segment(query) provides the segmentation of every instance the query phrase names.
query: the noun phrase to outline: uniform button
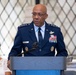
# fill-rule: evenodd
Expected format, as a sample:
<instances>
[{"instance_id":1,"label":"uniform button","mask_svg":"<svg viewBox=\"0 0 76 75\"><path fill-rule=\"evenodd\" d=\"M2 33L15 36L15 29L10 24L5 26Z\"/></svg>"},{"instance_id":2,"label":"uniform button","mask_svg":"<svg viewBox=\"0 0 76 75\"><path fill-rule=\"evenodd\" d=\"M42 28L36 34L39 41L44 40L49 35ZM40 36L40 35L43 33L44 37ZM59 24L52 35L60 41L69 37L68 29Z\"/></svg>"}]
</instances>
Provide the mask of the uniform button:
<instances>
[{"instance_id":1,"label":"uniform button","mask_svg":"<svg viewBox=\"0 0 76 75\"><path fill-rule=\"evenodd\" d=\"M38 50L41 51L41 49Z\"/></svg>"}]
</instances>

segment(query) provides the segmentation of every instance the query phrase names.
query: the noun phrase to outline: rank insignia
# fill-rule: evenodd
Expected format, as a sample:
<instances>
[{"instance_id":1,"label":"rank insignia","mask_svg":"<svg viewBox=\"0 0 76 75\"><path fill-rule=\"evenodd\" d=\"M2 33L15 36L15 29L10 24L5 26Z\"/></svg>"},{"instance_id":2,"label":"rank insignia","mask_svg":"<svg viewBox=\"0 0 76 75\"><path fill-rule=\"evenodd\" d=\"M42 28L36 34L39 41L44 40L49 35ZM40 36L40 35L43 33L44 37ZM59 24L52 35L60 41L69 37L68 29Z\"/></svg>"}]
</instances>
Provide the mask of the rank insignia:
<instances>
[{"instance_id":1,"label":"rank insignia","mask_svg":"<svg viewBox=\"0 0 76 75\"><path fill-rule=\"evenodd\" d=\"M30 29L33 30L33 28Z\"/></svg>"},{"instance_id":2,"label":"rank insignia","mask_svg":"<svg viewBox=\"0 0 76 75\"><path fill-rule=\"evenodd\" d=\"M45 30L48 31L48 29Z\"/></svg>"}]
</instances>

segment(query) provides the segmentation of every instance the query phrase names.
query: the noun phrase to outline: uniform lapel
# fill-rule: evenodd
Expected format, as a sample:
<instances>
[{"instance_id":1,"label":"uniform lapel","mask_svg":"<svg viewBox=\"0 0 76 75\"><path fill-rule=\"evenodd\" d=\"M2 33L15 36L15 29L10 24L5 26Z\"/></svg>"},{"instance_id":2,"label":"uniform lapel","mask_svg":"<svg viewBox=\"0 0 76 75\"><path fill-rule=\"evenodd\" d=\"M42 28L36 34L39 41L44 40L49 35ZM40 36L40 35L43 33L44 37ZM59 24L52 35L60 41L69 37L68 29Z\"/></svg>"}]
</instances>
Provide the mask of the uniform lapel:
<instances>
[{"instance_id":1,"label":"uniform lapel","mask_svg":"<svg viewBox=\"0 0 76 75\"><path fill-rule=\"evenodd\" d=\"M45 45L49 40L50 35L49 32L49 25L47 24L45 24L45 32L44 39L42 43L42 47L46 46Z\"/></svg>"},{"instance_id":2,"label":"uniform lapel","mask_svg":"<svg viewBox=\"0 0 76 75\"><path fill-rule=\"evenodd\" d=\"M32 41L37 42L37 41L34 28L33 23L31 23L29 31L29 37L30 37Z\"/></svg>"},{"instance_id":3,"label":"uniform lapel","mask_svg":"<svg viewBox=\"0 0 76 75\"><path fill-rule=\"evenodd\" d=\"M49 42L50 32L49 34L50 30L49 26L45 21L45 32L44 39L42 43L41 48L44 47L47 42ZM35 33L33 22L32 22L30 26L29 32L29 36L30 38L33 42L37 42L37 39Z\"/></svg>"}]
</instances>

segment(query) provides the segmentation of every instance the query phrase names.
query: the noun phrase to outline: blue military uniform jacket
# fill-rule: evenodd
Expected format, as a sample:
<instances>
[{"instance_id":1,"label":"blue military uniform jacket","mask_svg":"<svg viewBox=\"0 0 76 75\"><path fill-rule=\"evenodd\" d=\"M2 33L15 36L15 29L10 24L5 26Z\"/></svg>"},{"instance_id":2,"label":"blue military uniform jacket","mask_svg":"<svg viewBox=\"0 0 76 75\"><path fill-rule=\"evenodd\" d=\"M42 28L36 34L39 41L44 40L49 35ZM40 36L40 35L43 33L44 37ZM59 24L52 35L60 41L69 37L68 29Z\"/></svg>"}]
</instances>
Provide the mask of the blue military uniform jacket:
<instances>
[{"instance_id":1,"label":"blue military uniform jacket","mask_svg":"<svg viewBox=\"0 0 76 75\"><path fill-rule=\"evenodd\" d=\"M62 33L61 34L60 28L54 25L49 24L45 22L45 32L44 39L42 43L41 48L37 47L37 48L31 51L30 51L32 48L34 43L37 42L36 35L35 34L33 22L29 24L25 24L18 27L18 31L14 41L14 44L12 48L10 54L9 52L9 57L12 56L16 56L21 53L22 49L25 53L25 56L54 56L55 54L55 50L57 50L57 54L55 55L60 56L67 56L68 55L66 50L65 47L65 46Z\"/></svg>"}]
</instances>

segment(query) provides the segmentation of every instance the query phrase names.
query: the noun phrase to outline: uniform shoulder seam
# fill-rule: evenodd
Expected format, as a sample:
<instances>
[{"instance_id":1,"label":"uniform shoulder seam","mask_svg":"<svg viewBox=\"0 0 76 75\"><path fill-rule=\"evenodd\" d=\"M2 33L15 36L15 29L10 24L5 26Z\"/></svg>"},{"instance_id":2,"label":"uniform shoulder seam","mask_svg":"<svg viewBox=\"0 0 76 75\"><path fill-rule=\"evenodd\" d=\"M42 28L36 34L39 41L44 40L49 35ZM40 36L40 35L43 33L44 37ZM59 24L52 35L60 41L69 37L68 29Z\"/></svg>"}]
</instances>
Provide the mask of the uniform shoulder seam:
<instances>
[{"instance_id":1,"label":"uniform shoulder seam","mask_svg":"<svg viewBox=\"0 0 76 75\"><path fill-rule=\"evenodd\" d=\"M53 24L48 24L53 27L59 28L57 25Z\"/></svg>"},{"instance_id":2,"label":"uniform shoulder seam","mask_svg":"<svg viewBox=\"0 0 76 75\"><path fill-rule=\"evenodd\" d=\"M23 24L18 27L22 28L20 27L26 27L30 25L28 22L27 24Z\"/></svg>"}]
</instances>

